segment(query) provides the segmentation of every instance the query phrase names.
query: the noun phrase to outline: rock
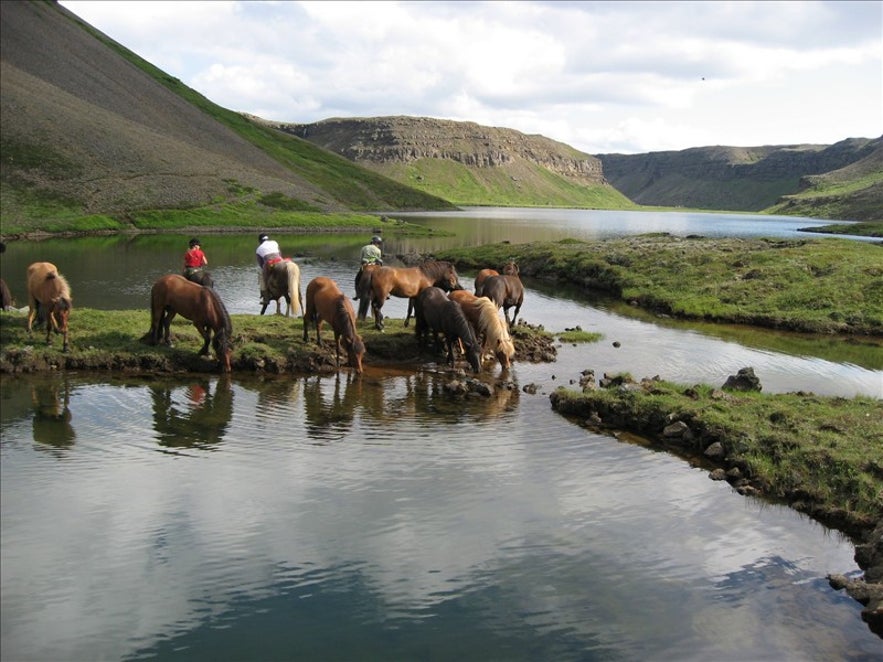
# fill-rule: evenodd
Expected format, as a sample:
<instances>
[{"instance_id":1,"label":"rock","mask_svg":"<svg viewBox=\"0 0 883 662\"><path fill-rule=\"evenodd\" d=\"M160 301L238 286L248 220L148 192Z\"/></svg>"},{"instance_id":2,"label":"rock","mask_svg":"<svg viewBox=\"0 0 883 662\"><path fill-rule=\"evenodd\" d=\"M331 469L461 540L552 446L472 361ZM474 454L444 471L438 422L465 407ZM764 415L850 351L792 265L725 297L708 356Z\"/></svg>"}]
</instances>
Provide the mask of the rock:
<instances>
[{"instance_id":1,"label":"rock","mask_svg":"<svg viewBox=\"0 0 883 662\"><path fill-rule=\"evenodd\" d=\"M750 366L739 370L736 376L731 375L728 377L722 388L741 391L761 391L762 387L759 380Z\"/></svg>"},{"instance_id":2,"label":"rock","mask_svg":"<svg viewBox=\"0 0 883 662\"><path fill-rule=\"evenodd\" d=\"M708 458L716 460L720 460L724 458L726 454L724 446L719 442L714 442L705 449L704 454Z\"/></svg>"},{"instance_id":3,"label":"rock","mask_svg":"<svg viewBox=\"0 0 883 662\"><path fill-rule=\"evenodd\" d=\"M693 435L688 425L682 421L677 421L666 426L663 430L663 437L668 438L691 439Z\"/></svg>"},{"instance_id":4,"label":"rock","mask_svg":"<svg viewBox=\"0 0 883 662\"><path fill-rule=\"evenodd\" d=\"M713 469L709 474L709 478L716 481L721 481L726 480L726 475L725 471L721 468Z\"/></svg>"}]
</instances>

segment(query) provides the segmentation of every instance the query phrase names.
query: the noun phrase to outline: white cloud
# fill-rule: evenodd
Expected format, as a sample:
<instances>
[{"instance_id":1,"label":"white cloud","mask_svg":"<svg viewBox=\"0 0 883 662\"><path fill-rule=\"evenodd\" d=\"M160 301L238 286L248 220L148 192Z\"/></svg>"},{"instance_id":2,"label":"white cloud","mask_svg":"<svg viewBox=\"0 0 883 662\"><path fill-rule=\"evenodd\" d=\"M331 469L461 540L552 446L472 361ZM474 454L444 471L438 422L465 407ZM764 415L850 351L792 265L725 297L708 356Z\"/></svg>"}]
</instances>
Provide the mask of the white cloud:
<instances>
[{"instance_id":1,"label":"white cloud","mask_svg":"<svg viewBox=\"0 0 883 662\"><path fill-rule=\"evenodd\" d=\"M883 135L883 34L883 4L875 2L123 2L86 2L71 0L62 4L124 45L223 106L280 121L311 122L334 116L418 115L471 121L545 135L591 153L610 151L639 152L714 144L749 145L801 142L832 143L847 137Z\"/></svg>"}]
</instances>

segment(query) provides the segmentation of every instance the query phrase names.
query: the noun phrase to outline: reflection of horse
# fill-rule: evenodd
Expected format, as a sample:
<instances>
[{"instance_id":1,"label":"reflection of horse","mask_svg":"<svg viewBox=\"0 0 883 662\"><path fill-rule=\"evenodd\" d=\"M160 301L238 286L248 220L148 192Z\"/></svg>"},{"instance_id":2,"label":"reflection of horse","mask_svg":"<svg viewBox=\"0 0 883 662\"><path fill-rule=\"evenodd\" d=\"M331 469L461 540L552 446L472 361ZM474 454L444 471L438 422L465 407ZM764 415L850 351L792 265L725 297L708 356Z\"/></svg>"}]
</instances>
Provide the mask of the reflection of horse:
<instances>
[{"instance_id":1,"label":"reflection of horse","mask_svg":"<svg viewBox=\"0 0 883 662\"><path fill-rule=\"evenodd\" d=\"M356 329L355 311L350 301L339 288L336 282L327 277L316 277L307 285L303 330L303 340L307 341L309 324L316 322L317 344L322 345L320 333L323 321L330 324L334 333L336 362L340 365L340 346L342 340L347 353L349 365L358 373L362 374L362 358L365 352L365 347Z\"/></svg>"},{"instance_id":2,"label":"reflection of horse","mask_svg":"<svg viewBox=\"0 0 883 662\"><path fill-rule=\"evenodd\" d=\"M225 372L230 372L232 322L222 301L214 289L200 286L177 274L170 274L160 277L154 284L151 291L151 320L150 339L152 343L164 342L170 345L170 323L177 313L192 322L204 340L204 344L198 354L207 355L210 339L217 358L221 362Z\"/></svg>"},{"instance_id":3,"label":"reflection of horse","mask_svg":"<svg viewBox=\"0 0 883 662\"><path fill-rule=\"evenodd\" d=\"M151 385L150 390L153 407L153 427L160 445L166 447L202 448L223 441L232 418L234 395L230 377L225 375L218 378L213 391L209 379L200 379L183 388L180 382L164 381Z\"/></svg>"},{"instance_id":4,"label":"reflection of horse","mask_svg":"<svg viewBox=\"0 0 883 662\"><path fill-rule=\"evenodd\" d=\"M502 306L507 324L511 327L518 315L523 302L524 294L523 284L518 276L510 275L499 275L488 278L485 282L483 288L483 295L491 300L498 309ZM514 306L515 310L510 323L508 309Z\"/></svg>"},{"instance_id":5,"label":"reflection of horse","mask_svg":"<svg viewBox=\"0 0 883 662\"><path fill-rule=\"evenodd\" d=\"M33 321L40 307L40 314L45 316L47 333L47 344L51 344L51 331L63 334L63 351L67 351L69 347L68 326L69 318L72 307L70 288L64 277L59 274L57 268L49 262L37 262L30 265L27 270L27 282L29 309L27 324L27 332L31 334Z\"/></svg>"},{"instance_id":6,"label":"reflection of horse","mask_svg":"<svg viewBox=\"0 0 883 662\"><path fill-rule=\"evenodd\" d=\"M360 301L358 319L364 321L370 303L375 320L375 328L383 331L383 316L380 309L390 295L409 299L407 312L404 324L407 327L414 308L414 298L426 287L435 286L447 291L462 289L456 270L450 262L433 260L429 260L416 267L399 268L384 266L369 270L365 270L360 282Z\"/></svg>"},{"instance_id":7,"label":"reflection of horse","mask_svg":"<svg viewBox=\"0 0 883 662\"><path fill-rule=\"evenodd\" d=\"M450 300L440 288L430 286L422 290L415 300L415 330L419 342L424 342L427 336L431 336L435 346L439 346L438 333L443 333L445 337L448 363L453 366L454 362L453 344L456 340L462 343L466 358L475 373L480 372L480 355L479 346L474 333L465 316L461 307L457 302Z\"/></svg>"},{"instance_id":8,"label":"reflection of horse","mask_svg":"<svg viewBox=\"0 0 883 662\"><path fill-rule=\"evenodd\" d=\"M505 275L519 275L519 270L517 264L510 259L502 268L501 272L490 268L480 270L476 276L474 283L474 291L476 296L483 296L483 283L490 277L500 275L501 273Z\"/></svg>"},{"instance_id":9,"label":"reflection of horse","mask_svg":"<svg viewBox=\"0 0 883 662\"><path fill-rule=\"evenodd\" d=\"M323 376L311 376L303 379L303 405L305 428L307 435L320 443L328 443L342 438L352 430L356 409L364 404L362 398L364 381L351 373L337 374L333 377ZM370 390L375 390L379 387L373 384Z\"/></svg>"},{"instance_id":10,"label":"reflection of horse","mask_svg":"<svg viewBox=\"0 0 883 662\"><path fill-rule=\"evenodd\" d=\"M503 368L509 368L511 360L516 352L507 328L500 318L497 307L488 299L484 297L478 297L465 290L458 290L450 293L448 298L460 304L463 312L481 343L483 353L491 352Z\"/></svg>"},{"instance_id":11,"label":"reflection of horse","mask_svg":"<svg viewBox=\"0 0 883 662\"><path fill-rule=\"evenodd\" d=\"M265 313L270 301L276 301L276 314L281 314L281 305L279 300L284 297L286 301L286 316L290 316L293 312L295 316L301 313L303 308L303 301L300 290L300 270L295 261L289 259L285 259L266 267L265 273L266 293L262 293L262 301L261 316Z\"/></svg>"},{"instance_id":12,"label":"reflection of horse","mask_svg":"<svg viewBox=\"0 0 883 662\"><path fill-rule=\"evenodd\" d=\"M203 269L187 269L184 274L184 277L193 282L200 285L213 288L214 286L214 282L209 272Z\"/></svg>"},{"instance_id":13,"label":"reflection of horse","mask_svg":"<svg viewBox=\"0 0 883 662\"><path fill-rule=\"evenodd\" d=\"M31 391L32 402L34 407L33 428L33 435L35 441L59 448L67 448L74 444L76 436L74 429L71 424L72 416L69 406L70 402L70 386L65 383L63 396L59 393L60 387L56 380L45 382L41 380L33 385Z\"/></svg>"}]
</instances>

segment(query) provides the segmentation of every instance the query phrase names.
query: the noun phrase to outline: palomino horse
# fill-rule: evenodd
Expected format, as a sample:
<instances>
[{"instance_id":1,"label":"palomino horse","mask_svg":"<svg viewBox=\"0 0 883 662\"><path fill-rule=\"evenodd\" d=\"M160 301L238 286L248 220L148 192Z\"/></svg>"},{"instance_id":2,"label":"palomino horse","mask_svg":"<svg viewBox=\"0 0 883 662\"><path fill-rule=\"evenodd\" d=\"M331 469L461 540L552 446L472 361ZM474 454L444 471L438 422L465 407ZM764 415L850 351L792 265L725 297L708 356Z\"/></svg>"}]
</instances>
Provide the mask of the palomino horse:
<instances>
[{"instance_id":1,"label":"palomino horse","mask_svg":"<svg viewBox=\"0 0 883 662\"><path fill-rule=\"evenodd\" d=\"M486 297L478 297L464 289L449 293L449 299L458 302L481 344L483 353L491 353L499 362L504 369L510 367L511 360L515 353L515 349L506 325L501 320L496 306Z\"/></svg>"},{"instance_id":2,"label":"palomino horse","mask_svg":"<svg viewBox=\"0 0 883 662\"><path fill-rule=\"evenodd\" d=\"M409 299L404 326L407 326L414 309L414 298L426 287L435 286L447 291L462 289L456 270L451 262L429 260L416 267L400 268L384 266L364 270L360 283L360 301L358 319L364 321L370 303L375 320L375 328L382 331L383 323L382 306L390 295Z\"/></svg>"},{"instance_id":3,"label":"palomino horse","mask_svg":"<svg viewBox=\"0 0 883 662\"><path fill-rule=\"evenodd\" d=\"M63 335L63 351L68 351L69 345L68 323L72 305L69 285L64 277L59 274L56 266L48 262L37 262L30 265L27 270L27 281L29 312L27 322L27 331L31 335L33 322L39 311L40 315L45 316L47 336L47 344L51 344L51 334L53 330Z\"/></svg>"},{"instance_id":4,"label":"palomino horse","mask_svg":"<svg viewBox=\"0 0 883 662\"><path fill-rule=\"evenodd\" d=\"M508 275L519 275L519 269L517 265L513 260L509 260L502 268L501 272L489 268L480 270L476 276L474 283L474 291L476 296L483 296L483 284L487 278L501 274Z\"/></svg>"},{"instance_id":5,"label":"palomino horse","mask_svg":"<svg viewBox=\"0 0 883 662\"><path fill-rule=\"evenodd\" d=\"M266 268L265 277L267 292L262 294L262 301L261 316L265 313L270 301L276 301L276 314L281 314L280 298L284 297L287 305L285 315L290 317L293 311L295 317L303 311L303 300L300 290L300 270L295 261L288 259L284 259Z\"/></svg>"},{"instance_id":6,"label":"palomino horse","mask_svg":"<svg viewBox=\"0 0 883 662\"><path fill-rule=\"evenodd\" d=\"M431 337L436 348L439 348L438 333L444 333L447 352L447 360L450 365L454 366L454 343L458 342L462 344L466 358L475 373L480 372L480 353L479 344L471 327L464 314L460 304L448 298L441 288L430 286L422 290L415 299L415 328L418 342L424 343L427 337Z\"/></svg>"},{"instance_id":7,"label":"palomino horse","mask_svg":"<svg viewBox=\"0 0 883 662\"><path fill-rule=\"evenodd\" d=\"M308 326L315 321L318 346L323 345L320 334L323 321L330 324L334 332L336 359L339 368L340 362L340 346L342 340L348 356L348 363L358 374L362 374L362 359L365 352L365 345L356 330L356 321L355 312L349 299L343 293L335 281L325 277L315 277L307 285L303 330L303 340L308 341Z\"/></svg>"},{"instance_id":8,"label":"palomino horse","mask_svg":"<svg viewBox=\"0 0 883 662\"><path fill-rule=\"evenodd\" d=\"M483 285L483 296L491 300L498 309L502 306L507 324L511 327L515 322L523 302L524 294L523 284L518 276L508 275L499 275L488 278ZM516 308L510 323L508 311L512 307Z\"/></svg>"},{"instance_id":9,"label":"palomino horse","mask_svg":"<svg viewBox=\"0 0 883 662\"><path fill-rule=\"evenodd\" d=\"M204 340L204 344L199 353L207 356L210 341L217 357L225 372L231 372L231 349L232 323L226 308L214 289L198 285L177 274L170 274L160 277L154 284L151 291L151 318L150 339L153 344L163 342L170 345L170 323L177 313L192 322Z\"/></svg>"}]
</instances>

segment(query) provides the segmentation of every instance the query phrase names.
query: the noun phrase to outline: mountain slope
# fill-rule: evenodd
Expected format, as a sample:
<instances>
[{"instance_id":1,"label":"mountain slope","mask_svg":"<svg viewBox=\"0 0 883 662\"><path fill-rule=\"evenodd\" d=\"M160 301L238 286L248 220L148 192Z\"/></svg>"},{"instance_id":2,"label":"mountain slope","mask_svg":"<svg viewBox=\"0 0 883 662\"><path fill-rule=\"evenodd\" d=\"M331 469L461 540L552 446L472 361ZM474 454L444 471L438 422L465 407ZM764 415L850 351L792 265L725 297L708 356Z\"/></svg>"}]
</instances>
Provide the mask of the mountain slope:
<instances>
[{"instance_id":1,"label":"mountain slope","mask_svg":"<svg viewBox=\"0 0 883 662\"><path fill-rule=\"evenodd\" d=\"M470 122L461 122L423 117L394 117L330 119L310 124L266 123L273 127L305 139L405 184L463 205L505 205L625 208L635 206L606 182L599 160L567 145L539 135L527 135L511 129L483 126Z\"/></svg>"},{"instance_id":2,"label":"mountain slope","mask_svg":"<svg viewBox=\"0 0 883 662\"><path fill-rule=\"evenodd\" d=\"M303 141L249 122L239 114L220 108L95 30L55 2L0 2L0 178L5 223L44 207L48 214L63 209L83 214L119 214L138 209L181 208L239 200L245 195L280 194L308 209L329 211L407 208L450 208L449 204L403 186Z\"/></svg>"},{"instance_id":3,"label":"mountain slope","mask_svg":"<svg viewBox=\"0 0 883 662\"><path fill-rule=\"evenodd\" d=\"M830 145L798 145L751 147L702 147L685 150L632 155L610 154L597 155L603 165L605 175L614 186L640 204L727 210L760 211L775 205L782 196L791 196L810 186L811 177L840 170L839 180L852 179L859 171L848 167L869 158L862 175L866 180L865 186L872 205L852 203L848 200L853 194L843 195L839 209L830 218L872 220L867 214L876 203L876 218L880 219L883 200L879 191L879 183L883 182L883 167L872 156L883 144L883 138L871 139L853 138ZM823 215L820 208L811 209L805 206L815 216ZM801 213L788 208L784 213Z\"/></svg>"}]
</instances>

